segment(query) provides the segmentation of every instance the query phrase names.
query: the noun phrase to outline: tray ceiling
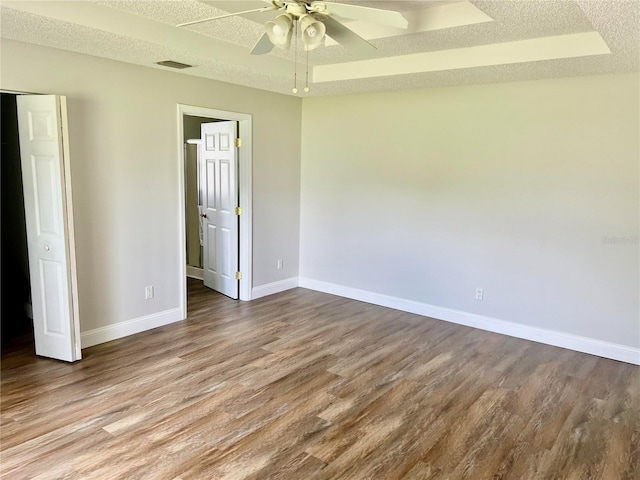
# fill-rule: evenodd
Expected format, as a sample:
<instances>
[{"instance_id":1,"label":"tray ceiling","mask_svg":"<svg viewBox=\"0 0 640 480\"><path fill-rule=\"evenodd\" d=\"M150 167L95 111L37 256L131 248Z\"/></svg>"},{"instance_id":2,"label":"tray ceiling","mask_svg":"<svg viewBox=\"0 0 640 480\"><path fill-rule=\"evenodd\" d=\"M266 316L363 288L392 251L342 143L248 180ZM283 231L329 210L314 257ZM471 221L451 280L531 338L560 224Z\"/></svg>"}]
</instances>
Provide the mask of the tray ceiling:
<instances>
[{"instance_id":1,"label":"tray ceiling","mask_svg":"<svg viewBox=\"0 0 640 480\"><path fill-rule=\"evenodd\" d=\"M309 73L312 83L310 93L303 93L299 82L300 96L312 96L510 81L638 71L640 60L640 0L589 0L351 1L340 2L401 11L409 21L409 28L405 30L339 19L378 48L366 55L344 47L328 39L327 44L309 53ZM275 49L268 55L249 55L250 50L264 31L264 23L278 14L272 12L238 16L182 28L174 27L179 23L264 6L262 1L212 1L97 0L87 1L0 1L1 37L167 70L155 62L169 60L194 65L179 73L215 79L286 94L293 94L294 52ZM298 78L304 78L306 56L298 52Z\"/></svg>"}]
</instances>

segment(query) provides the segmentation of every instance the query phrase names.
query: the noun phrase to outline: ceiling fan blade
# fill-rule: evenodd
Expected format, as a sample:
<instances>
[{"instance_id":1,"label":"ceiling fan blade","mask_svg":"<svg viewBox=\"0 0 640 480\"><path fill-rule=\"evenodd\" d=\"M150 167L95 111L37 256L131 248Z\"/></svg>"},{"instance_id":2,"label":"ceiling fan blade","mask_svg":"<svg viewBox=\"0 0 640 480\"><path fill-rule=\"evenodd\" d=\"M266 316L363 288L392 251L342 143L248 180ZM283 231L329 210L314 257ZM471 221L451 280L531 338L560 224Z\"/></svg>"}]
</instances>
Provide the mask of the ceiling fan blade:
<instances>
[{"instance_id":1,"label":"ceiling fan blade","mask_svg":"<svg viewBox=\"0 0 640 480\"><path fill-rule=\"evenodd\" d=\"M224 15L213 17L187 22L176 25L177 27L181 27L196 24L230 17L234 16L247 14L254 13L259 13L271 11L279 9L279 7L275 5L270 6L238 12L226 14Z\"/></svg>"},{"instance_id":2,"label":"ceiling fan blade","mask_svg":"<svg viewBox=\"0 0 640 480\"><path fill-rule=\"evenodd\" d=\"M357 20L366 21L399 28L408 28L408 20L399 12L382 9L361 6L355 5L330 2L323 2L328 13L337 15L341 17Z\"/></svg>"},{"instance_id":3,"label":"ceiling fan blade","mask_svg":"<svg viewBox=\"0 0 640 480\"><path fill-rule=\"evenodd\" d=\"M321 21L325 24L326 30L326 34L332 38L332 39L346 47L351 48L365 52L377 51L376 47L336 20L329 16L323 16Z\"/></svg>"},{"instance_id":4,"label":"ceiling fan blade","mask_svg":"<svg viewBox=\"0 0 640 480\"><path fill-rule=\"evenodd\" d=\"M249 54L256 55L262 55L271 52L274 47L273 43L270 40L267 34L268 33L264 33L256 43Z\"/></svg>"}]
</instances>

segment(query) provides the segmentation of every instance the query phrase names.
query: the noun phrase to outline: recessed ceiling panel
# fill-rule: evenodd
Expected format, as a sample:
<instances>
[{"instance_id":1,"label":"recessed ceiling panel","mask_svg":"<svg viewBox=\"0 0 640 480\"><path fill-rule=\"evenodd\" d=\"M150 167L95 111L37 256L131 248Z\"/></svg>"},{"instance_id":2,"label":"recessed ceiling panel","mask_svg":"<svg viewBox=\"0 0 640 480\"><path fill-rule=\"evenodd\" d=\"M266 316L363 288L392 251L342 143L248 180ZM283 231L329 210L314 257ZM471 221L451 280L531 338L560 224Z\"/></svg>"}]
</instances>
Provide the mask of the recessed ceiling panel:
<instances>
[{"instance_id":1,"label":"recessed ceiling panel","mask_svg":"<svg viewBox=\"0 0 640 480\"><path fill-rule=\"evenodd\" d=\"M469 25L493 21L493 19L476 7L467 1L432 5L426 3L419 9L415 8L401 12L408 21L410 26L406 29L397 28L361 21L346 21L345 25L359 35L368 40L400 36ZM330 38L326 42L327 46L338 44Z\"/></svg>"},{"instance_id":2,"label":"recessed ceiling panel","mask_svg":"<svg viewBox=\"0 0 640 480\"><path fill-rule=\"evenodd\" d=\"M322 65L314 67L313 76L314 82L325 82L428 72L538 61L596 55L611 54L610 50L598 32L581 33L542 38L431 52L328 65Z\"/></svg>"}]
</instances>

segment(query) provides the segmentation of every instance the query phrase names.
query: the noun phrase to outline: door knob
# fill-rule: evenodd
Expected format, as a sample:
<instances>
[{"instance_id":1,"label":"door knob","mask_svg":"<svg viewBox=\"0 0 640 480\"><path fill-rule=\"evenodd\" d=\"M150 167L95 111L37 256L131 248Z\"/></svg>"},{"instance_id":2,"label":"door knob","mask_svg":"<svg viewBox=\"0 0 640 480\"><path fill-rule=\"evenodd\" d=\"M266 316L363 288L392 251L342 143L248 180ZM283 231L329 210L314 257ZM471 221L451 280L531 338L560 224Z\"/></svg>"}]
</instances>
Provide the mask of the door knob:
<instances>
[{"instance_id":1,"label":"door knob","mask_svg":"<svg viewBox=\"0 0 640 480\"><path fill-rule=\"evenodd\" d=\"M45 251L50 251L51 249L50 245L45 245L44 248Z\"/></svg>"},{"instance_id":2,"label":"door knob","mask_svg":"<svg viewBox=\"0 0 640 480\"><path fill-rule=\"evenodd\" d=\"M207 214L206 213L202 213L201 212L200 217L206 218L207 216Z\"/></svg>"}]
</instances>

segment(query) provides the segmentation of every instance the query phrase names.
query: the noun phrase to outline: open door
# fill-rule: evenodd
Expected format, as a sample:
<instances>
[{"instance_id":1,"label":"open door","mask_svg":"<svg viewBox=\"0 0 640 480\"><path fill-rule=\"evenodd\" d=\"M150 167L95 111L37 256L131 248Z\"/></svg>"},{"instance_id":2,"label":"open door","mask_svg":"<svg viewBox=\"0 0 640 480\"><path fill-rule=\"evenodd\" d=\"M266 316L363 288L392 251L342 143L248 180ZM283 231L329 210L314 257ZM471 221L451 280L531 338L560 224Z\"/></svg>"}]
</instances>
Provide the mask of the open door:
<instances>
[{"instance_id":1,"label":"open door","mask_svg":"<svg viewBox=\"0 0 640 480\"><path fill-rule=\"evenodd\" d=\"M28 250L31 285L35 346L36 355L72 362L81 359L75 254L66 114L66 97L50 95L19 95L17 99L18 117Z\"/></svg>"},{"instance_id":2,"label":"open door","mask_svg":"<svg viewBox=\"0 0 640 480\"><path fill-rule=\"evenodd\" d=\"M238 220L236 209L238 203L237 182L237 149L235 141L237 137L237 125L235 121L227 121L204 124L201 125L201 160L203 164L204 184L204 202L200 214L203 218L203 240L204 248L203 263L204 285L234 299L238 299L238 279L236 275L238 271Z\"/></svg>"}]
</instances>

